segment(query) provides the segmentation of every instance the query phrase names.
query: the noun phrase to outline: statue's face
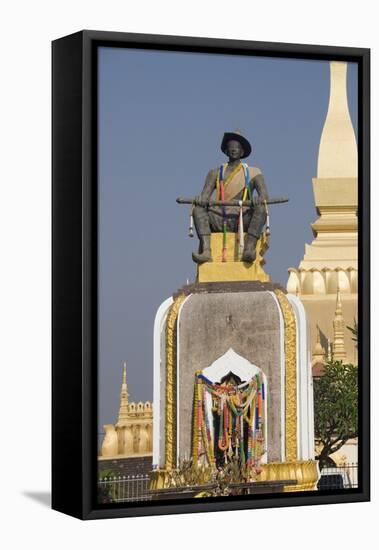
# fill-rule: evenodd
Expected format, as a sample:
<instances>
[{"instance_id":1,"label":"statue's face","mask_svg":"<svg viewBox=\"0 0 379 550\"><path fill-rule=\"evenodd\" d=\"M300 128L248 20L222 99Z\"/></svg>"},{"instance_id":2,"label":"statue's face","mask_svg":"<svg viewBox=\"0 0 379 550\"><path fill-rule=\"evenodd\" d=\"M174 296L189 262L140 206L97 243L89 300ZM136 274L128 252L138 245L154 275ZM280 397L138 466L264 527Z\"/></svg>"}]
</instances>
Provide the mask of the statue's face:
<instances>
[{"instance_id":1,"label":"statue's face","mask_svg":"<svg viewBox=\"0 0 379 550\"><path fill-rule=\"evenodd\" d=\"M227 142L226 147L226 151L227 155L231 160L235 160L240 159L243 155L244 152L240 142L239 142L235 140L231 140Z\"/></svg>"}]
</instances>

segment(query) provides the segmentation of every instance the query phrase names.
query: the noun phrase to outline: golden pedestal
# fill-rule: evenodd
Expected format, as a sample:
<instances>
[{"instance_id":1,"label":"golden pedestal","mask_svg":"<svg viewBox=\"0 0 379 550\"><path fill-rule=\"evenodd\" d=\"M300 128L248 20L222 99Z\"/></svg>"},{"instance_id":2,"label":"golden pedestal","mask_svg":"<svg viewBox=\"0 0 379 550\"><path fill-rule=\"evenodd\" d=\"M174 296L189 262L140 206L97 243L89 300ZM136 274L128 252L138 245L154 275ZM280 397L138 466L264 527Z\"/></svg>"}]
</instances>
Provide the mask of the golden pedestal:
<instances>
[{"instance_id":1,"label":"golden pedestal","mask_svg":"<svg viewBox=\"0 0 379 550\"><path fill-rule=\"evenodd\" d=\"M263 268L265 262L263 256L268 247L268 238L264 232L257 243L256 251L257 253L256 260L251 264L240 261L238 257L238 233L227 233L227 245L226 262L222 261L223 233L211 233L211 240L212 262L207 262L199 265L197 272L197 282L243 281L254 281L269 282L270 278Z\"/></svg>"}]
</instances>

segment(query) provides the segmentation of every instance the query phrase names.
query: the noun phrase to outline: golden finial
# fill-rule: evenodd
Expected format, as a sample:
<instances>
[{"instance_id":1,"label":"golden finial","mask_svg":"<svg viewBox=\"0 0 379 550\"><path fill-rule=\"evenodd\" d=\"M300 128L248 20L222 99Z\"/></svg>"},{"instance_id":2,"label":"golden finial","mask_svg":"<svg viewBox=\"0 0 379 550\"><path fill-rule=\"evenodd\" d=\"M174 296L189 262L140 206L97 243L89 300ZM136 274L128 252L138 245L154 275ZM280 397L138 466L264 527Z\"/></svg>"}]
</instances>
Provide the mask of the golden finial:
<instances>
[{"instance_id":1,"label":"golden finial","mask_svg":"<svg viewBox=\"0 0 379 550\"><path fill-rule=\"evenodd\" d=\"M118 419L118 424L120 424L128 417L129 411L129 396L127 383L126 368L126 362L124 362L123 367L122 383L120 395L120 405Z\"/></svg>"},{"instance_id":2,"label":"golden finial","mask_svg":"<svg viewBox=\"0 0 379 550\"><path fill-rule=\"evenodd\" d=\"M336 309L335 311L336 315L339 314L343 315L342 314L342 306L340 288L338 284L337 288L336 305Z\"/></svg>"},{"instance_id":3,"label":"golden finial","mask_svg":"<svg viewBox=\"0 0 379 550\"><path fill-rule=\"evenodd\" d=\"M121 396L124 397L124 402L127 403L128 403L128 399L129 395L128 393L127 378L126 371L127 363L125 362L124 361L123 368L122 386L121 391Z\"/></svg>"},{"instance_id":4,"label":"golden finial","mask_svg":"<svg viewBox=\"0 0 379 550\"><path fill-rule=\"evenodd\" d=\"M331 361L332 359L332 351L330 339L328 337L327 343L328 341L328 361Z\"/></svg>"}]
</instances>

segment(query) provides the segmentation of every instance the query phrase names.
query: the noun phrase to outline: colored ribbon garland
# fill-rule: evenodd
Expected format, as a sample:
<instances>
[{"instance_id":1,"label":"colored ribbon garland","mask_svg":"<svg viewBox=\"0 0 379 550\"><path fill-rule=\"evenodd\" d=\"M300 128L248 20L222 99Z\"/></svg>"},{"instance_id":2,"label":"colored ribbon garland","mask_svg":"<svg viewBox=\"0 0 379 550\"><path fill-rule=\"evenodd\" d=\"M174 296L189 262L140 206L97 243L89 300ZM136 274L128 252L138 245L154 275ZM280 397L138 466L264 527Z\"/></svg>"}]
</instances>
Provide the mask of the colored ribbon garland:
<instances>
[{"instance_id":1,"label":"colored ribbon garland","mask_svg":"<svg viewBox=\"0 0 379 550\"><path fill-rule=\"evenodd\" d=\"M194 428L193 441L193 458L196 463L201 457L205 457L209 465L215 465L215 442L224 459L225 463L234 455L240 459L242 465L253 468L259 474L261 457L265 452L265 440L264 436L265 424L265 389L261 372L257 374L248 382L238 385L213 383L198 371L195 380ZM212 401L212 409L219 419L219 429L213 440L210 425L210 421L206 404L208 394Z\"/></svg>"},{"instance_id":2,"label":"colored ribbon garland","mask_svg":"<svg viewBox=\"0 0 379 550\"><path fill-rule=\"evenodd\" d=\"M243 193L242 199L239 203L240 211L239 209L238 228L238 257L240 261L243 255L244 245L243 212L242 202L246 200L248 195L251 201L250 175L247 163L240 163L233 171L225 181L224 178L224 171L226 170L227 164L221 165L218 172L216 182L217 194L218 200L225 202L225 188L230 182L238 171L242 168L244 172L245 182L245 187ZM223 223L223 237L222 258L222 262L227 262L227 219L225 206L222 207ZM267 204L265 204L267 215Z\"/></svg>"},{"instance_id":3,"label":"colored ribbon garland","mask_svg":"<svg viewBox=\"0 0 379 550\"><path fill-rule=\"evenodd\" d=\"M224 169L226 171L227 163L220 166L217 177L216 184L218 199L223 202L225 201L225 188L232 180L235 175L239 170L245 166L243 163L238 164L237 166L228 177L225 181L224 178ZM222 206L223 224L223 237L222 258L222 262L227 262L227 219L225 206ZM245 173L245 180L246 178L246 171Z\"/></svg>"}]
</instances>

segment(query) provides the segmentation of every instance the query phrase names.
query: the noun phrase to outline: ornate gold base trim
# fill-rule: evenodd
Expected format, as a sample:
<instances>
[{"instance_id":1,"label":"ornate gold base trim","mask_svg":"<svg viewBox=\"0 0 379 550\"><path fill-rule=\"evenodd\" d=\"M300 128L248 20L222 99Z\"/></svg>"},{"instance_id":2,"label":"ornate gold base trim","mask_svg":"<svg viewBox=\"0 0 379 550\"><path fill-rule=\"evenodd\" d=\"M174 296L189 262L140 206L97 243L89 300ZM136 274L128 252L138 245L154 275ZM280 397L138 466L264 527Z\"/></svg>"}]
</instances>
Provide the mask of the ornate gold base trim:
<instances>
[{"instance_id":1,"label":"ornate gold base trim","mask_svg":"<svg viewBox=\"0 0 379 550\"><path fill-rule=\"evenodd\" d=\"M195 469L191 469L188 476L178 469L159 469L153 470L150 474L150 490L159 489L164 489L178 487L183 488L189 485L194 486L202 485L208 483L212 477L213 471L211 467L204 465L202 465Z\"/></svg>"},{"instance_id":2,"label":"ornate gold base trim","mask_svg":"<svg viewBox=\"0 0 379 550\"><path fill-rule=\"evenodd\" d=\"M302 491L315 490L320 476L318 462L313 460L301 461L279 463L271 463L262 465L262 471L257 477L256 481L278 481L287 480L296 481L297 485L289 485L284 487L284 492L297 492ZM173 487L183 487L186 485L181 485L177 477L172 475L174 470L158 469L151 472L150 477L150 489L163 489ZM199 473L198 484L205 484L210 481L212 474L211 468L205 468Z\"/></svg>"},{"instance_id":3,"label":"ornate gold base trim","mask_svg":"<svg viewBox=\"0 0 379 550\"><path fill-rule=\"evenodd\" d=\"M317 461L311 460L299 461L280 463L271 463L263 465L261 474L257 478L257 480L263 481L292 480L298 481L296 485L291 485L283 487L285 492L293 492L311 490L315 490L320 474Z\"/></svg>"}]
</instances>

